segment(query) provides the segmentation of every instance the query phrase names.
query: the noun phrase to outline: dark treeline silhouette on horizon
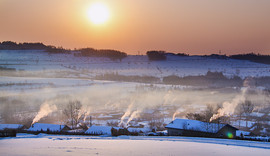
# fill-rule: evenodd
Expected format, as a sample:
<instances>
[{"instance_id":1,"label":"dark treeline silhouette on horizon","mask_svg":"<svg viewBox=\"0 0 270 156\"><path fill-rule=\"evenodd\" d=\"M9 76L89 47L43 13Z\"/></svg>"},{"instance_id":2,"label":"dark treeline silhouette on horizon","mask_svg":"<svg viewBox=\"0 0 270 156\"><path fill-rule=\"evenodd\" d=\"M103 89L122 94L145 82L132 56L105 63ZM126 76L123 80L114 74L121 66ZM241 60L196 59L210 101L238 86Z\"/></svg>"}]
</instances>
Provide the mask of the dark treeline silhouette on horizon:
<instances>
[{"instance_id":1,"label":"dark treeline silhouette on horizon","mask_svg":"<svg viewBox=\"0 0 270 156\"><path fill-rule=\"evenodd\" d=\"M44 50L48 52L56 52L61 53L66 52L71 50L69 49L65 49L62 47L58 47L50 45L46 45L40 42L31 43L25 42L21 43L17 43L12 41L2 41L4 42L0 42L0 50Z\"/></svg>"},{"instance_id":2,"label":"dark treeline silhouette on horizon","mask_svg":"<svg viewBox=\"0 0 270 156\"><path fill-rule=\"evenodd\" d=\"M167 59L166 54L166 52L164 51L149 51L145 54L147 54L149 60L155 61L162 60L166 60Z\"/></svg>"},{"instance_id":3,"label":"dark treeline silhouette on horizon","mask_svg":"<svg viewBox=\"0 0 270 156\"><path fill-rule=\"evenodd\" d=\"M50 45L45 45L41 42L31 43L26 42L22 43L18 43L11 41L2 41L4 42L0 42L0 50L44 50L45 52L54 53L68 53L72 51L72 50L63 48L64 47L58 47ZM116 50L108 49L103 49L99 50L92 48L83 48L79 49L74 49L73 51L76 51L81 52L74 55L76 56L93 57L107 57L113 60L115 60L119 59L120 61L124 58L127 57L127 53ZM253 62L266 64L270 64L270 55L265 55L252 53L248 53L246 54L226 55L215 54L205 55L197 55L200 56L218 59L229 59L248 60ZM163 61L167 60L167 56L175 56L184 57L193 56L186 53L175 53L163 51L153 50L151 51L147 51L146 55L147 55L149 60L152 61L159 61L163 60Z\"/></svg>"},{"instance_id":4,"label":"dark treeline silhouette on horizon","mask_svg":"<svg viewBox=\"0 0 270 156\"><path fill-rule=\"evenodd\" d=\"M71 50L65 49L62 47L57 47L49 45L44 45L44 44L39 42L33 43L28 43L26 42L22 43L18 43L10 41L2 41L4 42L0 42L0 50L43 50L50 53L66 53L70 51Z\"/></svg>"},{"instance_id":5,"label":"dark treeline silhouette on horizon","mask_svg":"<svg viewBox=\"0 0 270 156\"><path fill-rule=\"evenodd\" d=\"M107 49L103 49L99 50L92 48L84 48L76 50L80 52L81 53L75 54L74 55L74 56L78 56L91 57L106 57L111 59L112 60L118 60L119 58L120 62L123 58L127 57L127 54L123 52L115 50Z\"/></svg>"},{"instance_id":6,"label":"dark treeline silhouette on horizon","mask_svg":"<svg viewBox=\"0 0 270 156\"><path fill-rule=\"evenodd\" d=\"M250 54L239 54L230 56L230 58L235 59L244 60L248 60L254 62L268 64L270 64L270 55L264 55L252 53L248 53Z\"/></svg>"}]
</instances>

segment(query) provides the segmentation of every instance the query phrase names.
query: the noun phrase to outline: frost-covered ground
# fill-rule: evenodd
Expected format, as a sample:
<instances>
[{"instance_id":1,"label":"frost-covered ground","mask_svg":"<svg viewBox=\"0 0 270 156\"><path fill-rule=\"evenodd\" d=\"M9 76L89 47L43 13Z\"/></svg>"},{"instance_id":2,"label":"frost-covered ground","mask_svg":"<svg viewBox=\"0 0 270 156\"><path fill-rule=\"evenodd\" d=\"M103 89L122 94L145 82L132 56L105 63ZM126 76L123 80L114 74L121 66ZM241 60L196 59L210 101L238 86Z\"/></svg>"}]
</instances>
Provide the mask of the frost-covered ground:
<instances>
[{"instance_id":1,"label":"frost-covered ground","mask_svg":"<svg viewBox=\"0 0 270 156\"><path fill-rule=\"evenodd\" d=\"M170 75L186 76L189 75L201 75L206 74L207 71L216 71L223 72L227 76L239 75L243 78L249 76L270 76L270 65L261 64L247 61L228 59L218 59L198 56L186 57L182 57L168 56L167 61L148 61L147 56L128 56L121 61L113 61L107 58L83 57L74 57L73 54L50 54L41 51L17 50L2 50L0 53L0 64L5 67L28 71L44 71L55 73L62 71L73 72L69 77L94 77L95 75L107 73L116 73L123 75L128 75L153 76L162 77Z\"/></svg>"},{"instance_id":2,"label":"frost-covered ground","mask_svg":"<svg viewBox=\"0 0 270 156\"><path fill-rule=\"evenodd\" d=\"M270 143L264 142L247 141L223 139L202 138L190 137L156 137L134 136L106 137L80 136L69 136L49 135L41 134L37 135L23 134L18 134L17 138L6 138L0 139L0 155L108 155L112 156L127 155L139 156L146 155L151 155L155 156L162 155L174 156L181 155L194 155L207 156L211 155L226 156L230 155L245 156L252 156L257 155L264 156L268 156L270 151Z\"/></svg>"}]
</instances>

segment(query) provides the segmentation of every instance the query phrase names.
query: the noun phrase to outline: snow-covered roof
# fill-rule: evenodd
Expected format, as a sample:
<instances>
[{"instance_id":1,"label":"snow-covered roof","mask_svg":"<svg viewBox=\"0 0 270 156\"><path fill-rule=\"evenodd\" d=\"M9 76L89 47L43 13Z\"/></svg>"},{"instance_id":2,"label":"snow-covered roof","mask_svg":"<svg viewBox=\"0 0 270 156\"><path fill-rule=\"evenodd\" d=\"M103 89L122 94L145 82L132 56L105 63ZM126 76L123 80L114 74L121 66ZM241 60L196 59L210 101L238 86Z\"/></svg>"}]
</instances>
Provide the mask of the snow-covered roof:
<instances>
[{"instance_id":1,"label":"snow-covered roof","mask_svg":"<svg viewBox=\"0 0 270 156\"><path fill-rule=\"evenodd\" d=\"M239 136L240 138L241 134L241 132L244 136L248 135L246 136L250 135L250 132L246 131L238 130L236 132L236 136Z\"/></svg>"},{"instance_id":2,"label":"snow-covered roof","mask_svg":"<svg viewBox=\"0 0 270 156\"><path fill-rule=\"evenodd\" d=\"M104 135L111 135L111 131L112 127L110 126L98 126L94 125L92 126L84 133L89 134Z\"/></svg>"},{"instance_id":3,"label":"snow-covered roof","mask_svg":"<svg viewBox=\"0 0 270 156\"><path fill-rule=\"evenodd\" d=\"M204 132L212 133L216 133L227 124L221 124L205 122L195 120L183 119L175 119L175 120L168 124L165 128L170 128L177 129L188 130Z\"/></svg>"},{"instance_id":4,"label":"snow-covered roof","mask_svg":"<svg viewBox=\"0 0 270 156\"><path fill-rule=\"evenodd\" d=\"M50 130L48 131L58 132L62 130L64 130L62 129L66 126L64 125L53 124L41 123L36 123L32 125L28 130L29 131L45 131Z\"/></svg>"},{"instance_id":5,"label":"snow-covered roof","mask_svg":"<svg viewBox=\"0 0 270 156\"><path fill-rule=\"evenodd\" d=\"M0 124L0 130L9 129L19 129L23 127L23 125L19 124Z\"/></svg>"}]
</instances>

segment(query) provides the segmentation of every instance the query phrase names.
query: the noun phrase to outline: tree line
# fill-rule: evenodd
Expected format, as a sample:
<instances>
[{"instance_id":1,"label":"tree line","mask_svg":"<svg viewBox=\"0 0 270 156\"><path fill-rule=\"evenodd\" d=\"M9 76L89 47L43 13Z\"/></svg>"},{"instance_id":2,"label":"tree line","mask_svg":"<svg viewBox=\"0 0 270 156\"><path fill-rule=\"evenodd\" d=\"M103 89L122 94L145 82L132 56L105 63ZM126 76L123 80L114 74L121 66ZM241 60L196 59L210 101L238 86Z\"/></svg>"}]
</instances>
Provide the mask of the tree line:
<instances>
[{"instance_id":1,"label":"tree line","mask_svg":"<svg viewBox=\"0 0 270 156\"><path fill-rule=\"evenodd\" d=\"M65 53L71 51L67 49L65 49L62 47L57 47L49 45L44 45L44 44L39 42L35 43L28 43L26 42L22 43L18 43L10 41L2 41L4 42L0 42L0 50L43 50L50 53Z\"/></svg>"},{"instance_id":2,"label":"tree line","mask_svg":"<svg viewBox=\"0 0 270 156\"><path fill-rule=\"evenodd\" d=\"M92 57L106 57L111 59L112 60L120 60L120 62L123 58L127 57L127 54L123 52L115 50L107 49L100 49L100 50L92 48L84 48L76 50L80 52L81 53L75 54L73 55L75 56Z\"/></svg>"}]
</instances>

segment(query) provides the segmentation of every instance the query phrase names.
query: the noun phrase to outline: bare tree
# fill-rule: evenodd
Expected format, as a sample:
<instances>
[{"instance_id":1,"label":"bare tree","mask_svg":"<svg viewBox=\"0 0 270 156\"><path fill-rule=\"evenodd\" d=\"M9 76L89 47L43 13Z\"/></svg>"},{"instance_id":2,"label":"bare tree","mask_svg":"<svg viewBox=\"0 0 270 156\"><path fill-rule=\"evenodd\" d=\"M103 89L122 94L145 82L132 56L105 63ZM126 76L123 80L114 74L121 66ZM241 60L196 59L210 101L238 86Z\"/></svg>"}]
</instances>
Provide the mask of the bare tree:
<instances>
[{"instance_id":1,"label":"bare tree","mask_svg":"<svg viewBox=\"0 0 270 156\"><path fill-rule=\"evenodd\" d=\"M247 100L243 103L242 104L242 108L245 115L246 123L246 129L248 127L247 124L248 119L251 113L253 112L254 108L254 104L250 103L252 102Z\"/></svg>"},{"instance_id":2,"label":"bare tree","mask_svg":"<svg viewBox=\"0 0 270 156\"><path fill-rule=\"evenodd\" d=\"M215 110L214 110L213 106L209 105L207 105L207 107L205 111L204 112L204 116L205 120L204 118L205 122L210 122L210 120L213 116L215 114Z\"/></svg>"},{"instance_id":3,"label":"bare tree","mask_svg":"<svg viewBox=\"0 0 270 156\"><path fill-rule=\"evenodd\" d=\"M72 128L79 123L80 118L81 120L82 115L80 111L81 111L81 109L82 105L80 101L76 100L74 101L69 101L68 105L66 107L63 112L64 114L67 118L70 123L71 121Z\"/></svg>"},{"instance_id":4,"label":"bare tree","mask_svg":"<svg viewBox=\"0 0 270 156\"><path fill-rule=\"evenodd\" d=\"M186 118L193 120L204 121L205 121L205 119L204 115L197 113L188 113L186 116Z\"/></svg>"},{"instance_id":5,"label":"bare tree","mask_svg":"<svg viewBox=\"0 0 270 156\"><path fill-rule=\"evenodd\" d=\"M239 103L241 104L238 104L235 110L235 111L238 116L239 125L238 125L240 129L241 125L241 122L243 113L244 113L242 105L244 103Z\"/></svg>"},{"instance_id":6,"label":"bare tree","mask_svg":"<svg viewBox=\"0 0 270 156\"><path fill-rule=\"evenodd\" d=\"M211 105L207 105L206 109L203 112L199 113L188 113L186 116L188 119L197 120L205 122L210 122L211 117L215 114L216 114L218 109L222 107L221 106L217 106L217 108L215 108Z\"/></svg>"}]
</instances>

